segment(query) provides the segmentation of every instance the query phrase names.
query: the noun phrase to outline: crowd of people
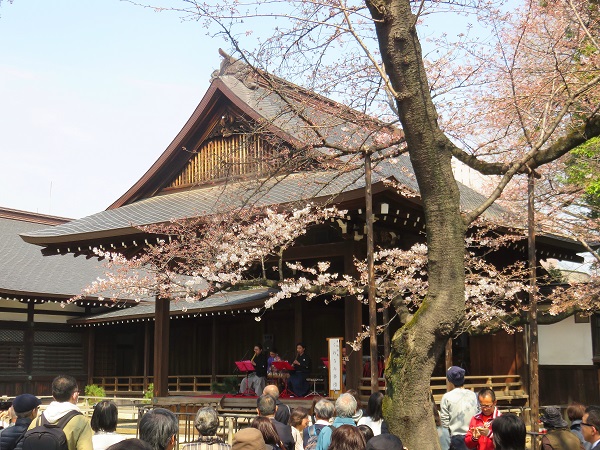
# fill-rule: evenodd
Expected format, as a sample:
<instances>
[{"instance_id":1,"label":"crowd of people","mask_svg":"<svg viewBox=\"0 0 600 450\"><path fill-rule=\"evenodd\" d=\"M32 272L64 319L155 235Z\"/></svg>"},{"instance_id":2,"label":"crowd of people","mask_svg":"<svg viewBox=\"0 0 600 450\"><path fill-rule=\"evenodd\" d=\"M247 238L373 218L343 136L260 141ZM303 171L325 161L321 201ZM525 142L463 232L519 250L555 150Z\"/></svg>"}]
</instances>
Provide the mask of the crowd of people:
<instances>
[{"instance_id":1,"label":"crowd of people","mask_svg":"<svg viewBox=\"0 0 600 450\"><path fill-rule=\"evenodd\" d=\"M497 407L496 395L491 388L483 388L476 395L473 391L464 388L465 372L461 367L453 366L448 369L446 376L453 388L442 397L439 416L436 421L441 450L465 450L469 449L484 450L525 450L526 428L521 418L511 413L501 414ZM587 406L575 403L566 408L570 424L564 419L559 407L553 406L546 407L540 419L545 430L541 440L542 450L590 450L598 446L600 439L599 429L600 425L600 406Z\"/></svg>"},{"instance_id":2,"label":"crowd of people","mask_svg":"<svg viewBox=\"0 0 600 450\"><path fill-rule=\"evenodd\" d=\"M193 423L198 433L198 440L178 446L183 450L406 450L399 436L389 433L382 411L383 394L379 393L372 394L363 412L357 392L344 392L333 402L325 398L315 398L310 409L299 407L292 409L280 401L277 385L266 385L257 401L256 414L247 427L236 432L231 446L218 435L220 420L218 412L212 407L199 408ZM156 408L148 410L140 419L137 438L117 433L118 415L117 405L107 400L98 402L89 421L78 408L79 390L76 380L68 375L59 375L52 383L53 400L42 413L38 414L41 401L32 394L21 394L14 399L11 406L0 418L4 423L4 429L0 430L0 450L22 450L42 448L59 448L67 450L120 450L125 449L176 450L179 427L178 417L168 409ZM526 428L522 419L513 413L499 413L494 390L482 388L477 394L464 388L464 369L454 366L447 371L447 377L454 387L442 397L438 416L436 405L432 404L442 450L525 450ZM558 407L545 407L541 420L546 431L541 440L542 450L600 450L600 406L587 406L575 403L567 408L568 424Z\"/></svg>"}]
</instances>

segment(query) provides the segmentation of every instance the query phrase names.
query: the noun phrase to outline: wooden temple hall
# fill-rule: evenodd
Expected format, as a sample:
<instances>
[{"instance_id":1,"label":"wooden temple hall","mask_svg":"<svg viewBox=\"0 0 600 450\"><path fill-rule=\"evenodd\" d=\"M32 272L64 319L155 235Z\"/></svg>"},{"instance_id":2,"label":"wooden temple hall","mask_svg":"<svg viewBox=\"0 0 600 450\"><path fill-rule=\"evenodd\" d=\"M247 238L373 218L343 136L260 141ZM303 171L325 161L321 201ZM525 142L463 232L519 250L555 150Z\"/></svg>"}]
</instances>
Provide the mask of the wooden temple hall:
<instances>
[{"instance_id":1,"label":"wooden temple hall","mask_svg":"<svg viewBox=\"0 0 600 450\"><path fill-rule=\"evenodd\" d=\"M334 270L343 273L353 271L353 257L365 258L365 179L362 165L348 170L322 164L317 149L299 164L286 165L305 143L314 141L314 129L305 126L305 119L326 132L331 143L366 142L380 125L376 120L278 78L258 73L225 55L220 69L214 73L209 89L181 131L145 175L105 211L73 221L12 211L0 216L6 224L1 231L14 237L9 245L3 238L0 308L2 312L0 323L0 394L12 395L26 391L47 395L48 383L60 370L70 372L82 382L103 384L108 392L119 391L126 395L139 394L153 381L155 396L209 391L211 383L235 373L235 361L248 357L257 341L268 349L275 347L284 359L294 360L296 342L304 342L316 375L321 375L320 358L327 355L327 337L342 337L351 342L368 322L368 308L353 296L326 304L322 298L307 302L301 297L279 303L258 321L251 310L264 304L271 292L265 288L218 293L199 303L173 302L166 298L145 299L138 303L125 298L113 303L94 297L61 308L59 302L77 294L103 272L93 248L117 251L131 257L158 239L138 227L212 214L249 205L284 209L310 202L332 204L348 211L345 218L314 227L284 254L285 260L309 263L327 259ZM409 247L424 240L425 223L418 196L401 195L395 184L407 191L418 192L408 156L400 156L395 163L381 161L373 169L373 197L376 247ZM512 379L519 388L518 398L526 401L527 355L523 333L463 336L454 341L452 358L474 376L494 376L507 387ZM346 387L360 388L366 364L383 361L386 335L380 336L379 355L368 355L368 345L361 351L349 351ZM537 240L538 257L577 261L580 247L567 239L543 236ZM565 402L577 395L598 396L597 371L591 359L588 365L569 370L580 371L585 382L572 386L576 393L562 392L560 400L545 394L542 375L542 394L550 401ZM491 256L499 265L526 258L526 241ZM470 210L484 199L480 194L460 184L462 207ZM503 210L493 205L486 214L488 219L502 223ZM4 272L19 265L32 270L14 274L15 284ZM436 375L443 375L445 362L441 360ZM388 333L401 326L396 318ZM401 131L386 129L387 133L401 135Z\"/></svg>"}]
</instances>

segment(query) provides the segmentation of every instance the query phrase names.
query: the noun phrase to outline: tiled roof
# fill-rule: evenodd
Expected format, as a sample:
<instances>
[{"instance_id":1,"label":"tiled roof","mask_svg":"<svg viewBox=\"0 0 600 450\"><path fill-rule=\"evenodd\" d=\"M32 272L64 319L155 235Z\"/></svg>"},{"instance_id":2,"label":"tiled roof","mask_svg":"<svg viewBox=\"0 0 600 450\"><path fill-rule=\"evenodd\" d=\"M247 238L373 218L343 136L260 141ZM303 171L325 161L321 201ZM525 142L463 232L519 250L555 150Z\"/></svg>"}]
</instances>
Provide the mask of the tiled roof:
<instances>
[{"instance_id":1,"label":"tiled roof","mask_svg":"<svg viewBox=\"0 0 600 450\"><path fill-rule=\"evenodd\" d=\"M171 317L181 315L181 317L207 314L233 313L249 312L249 308L257 306L264 306L264 301L273 290L262 288L258 289L220 293L215 294L202 301L169 301ZM127 320L152 319L155 313L155 301L145 301L130 308L113 310L79 319L73 319L68 322L74 324L112 322Z\"/></svg>"},{"instance_id":2,"label":"tiled roof","mask_svg":"<svg viewBox=\"0 0 600 450\"><path fill-rule=\"evenodd\" d=\"M286 86L280 89L267 88L263 86L264 82L258 84L251 79L247 82L240 74L234 75L222 75L218 77L232 93L259 115L269 124L284 131L301 143L313 142L318 138L315 128L326 138L329 144L351 149L357 149L362 146L372 144L373 137L384 131L389 134L399 138L403 136L401 130L380 122L368 116L325 98L309 92L298 86L291 85L284 80L273 78L275 84Z\"/></svg>"},{"instance_id":3,"label":"tiled roof","mask_svg":"<svg viewBox=\"0 0 600 450\"><path fill-rule=\"evenodd\" d=\"M6 295L11 294L15 296L24 295L39 296L70 297L80 293L83 288L104 272L99 261L69 256L58 256L43 257L38 248L26 243L19 237L19 233L32 233L37 232L41 229L48 229L48 220L39 219L40 223L35 221L35 217L27 212L22 218L15 214L10 218L3 214L0 218L0 293Z\"/></svg>"},{"instance_id":4,"label":"tiled roof","mask_svg":"<svg viewBox=\"0 0 600 450\"><path fill-rule=\"evenodd\" d=\"M328 172L310 172L294 174L277 179L267 180L262 184L252 181L233 184L192 189L154 197L138 201L115 209L103 211L93 215L61 225L49 228L27 231L21 234L24 240L31 243L42 245L55 242L75 242L89 239L90 235L120 236L139 232L134 226L139 226L165 222L175 219L194 217L220 212L250 203L256 206L267 206L328 197L364 188L364 177L361 170L342 173ZM374 168L373 180L374 184L387 178L392 178L417 192L416 182L411 175L410 164L407 156L401 156L395 165L385 162L381 163ZM484 197L466 186L460 185L461 201L465 209L471 209L483 201ZM501 219L502 209L494 204L486 213L491 218Z\"/></svg>"}]
</instances>

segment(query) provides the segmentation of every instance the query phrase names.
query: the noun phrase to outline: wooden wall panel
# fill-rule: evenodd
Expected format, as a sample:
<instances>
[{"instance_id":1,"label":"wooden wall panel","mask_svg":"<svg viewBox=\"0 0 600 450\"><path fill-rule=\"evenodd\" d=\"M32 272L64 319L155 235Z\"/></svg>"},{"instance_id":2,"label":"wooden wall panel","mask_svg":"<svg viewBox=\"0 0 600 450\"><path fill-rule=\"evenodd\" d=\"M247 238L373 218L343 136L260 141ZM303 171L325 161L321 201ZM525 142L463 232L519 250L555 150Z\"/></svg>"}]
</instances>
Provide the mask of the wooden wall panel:
<instances>
[{"instance_id":1,"label":"wooden wall panel","mask_svg":"<svg viewBox=\"0 0 600 450\"><path fill-rule=\"evenodd\" d=\"M544 406L551 405L567 405L575 400L586 405L600 404L600 399L598 383L598 369L594 366L541 366L539 368L540 392L540 405Z\"/></svg>"},{"instance_id":2,"label":"wooden wall panel","mask_svg":"<svg viewBox=\"0 0 600 450\"><path fill-rule=\"evenodd\" d=\"M522 350L522 333L507 334L503 330L492 335L470 336L470 352L471 366L470 375L517 374L521 375L523 358L520 353Z\"/></svg>"}]
</instances>

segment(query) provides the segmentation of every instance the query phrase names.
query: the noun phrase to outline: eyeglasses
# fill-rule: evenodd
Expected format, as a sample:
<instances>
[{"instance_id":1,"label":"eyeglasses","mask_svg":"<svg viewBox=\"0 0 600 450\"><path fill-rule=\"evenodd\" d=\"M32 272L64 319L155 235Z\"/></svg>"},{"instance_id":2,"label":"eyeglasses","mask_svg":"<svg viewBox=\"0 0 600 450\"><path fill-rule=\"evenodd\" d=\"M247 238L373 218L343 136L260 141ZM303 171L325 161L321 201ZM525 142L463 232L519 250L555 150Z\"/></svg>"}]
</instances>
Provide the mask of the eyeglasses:
<instances>
[{"instance_id":1,"label":"eyeglasses","mask_svg":"<svg viewBox=\"0 0 600 450\"><path fill-rule=\"evenodd\" d=\"M593 428L596 426L593 425L585 422L581 422L581 425L586 426Z\"/></svg>"},{"instance_id":2,"label":"eyeglasses","mask_svg":"<svg viewBox=\"0 0 600 450\"><path fill-rule=\"evenodd\" d=\"M496 405L494 404L488 404L490 405L483 404L479 404L480 408L492 408Z\"/></svg>"}]
</instances>

